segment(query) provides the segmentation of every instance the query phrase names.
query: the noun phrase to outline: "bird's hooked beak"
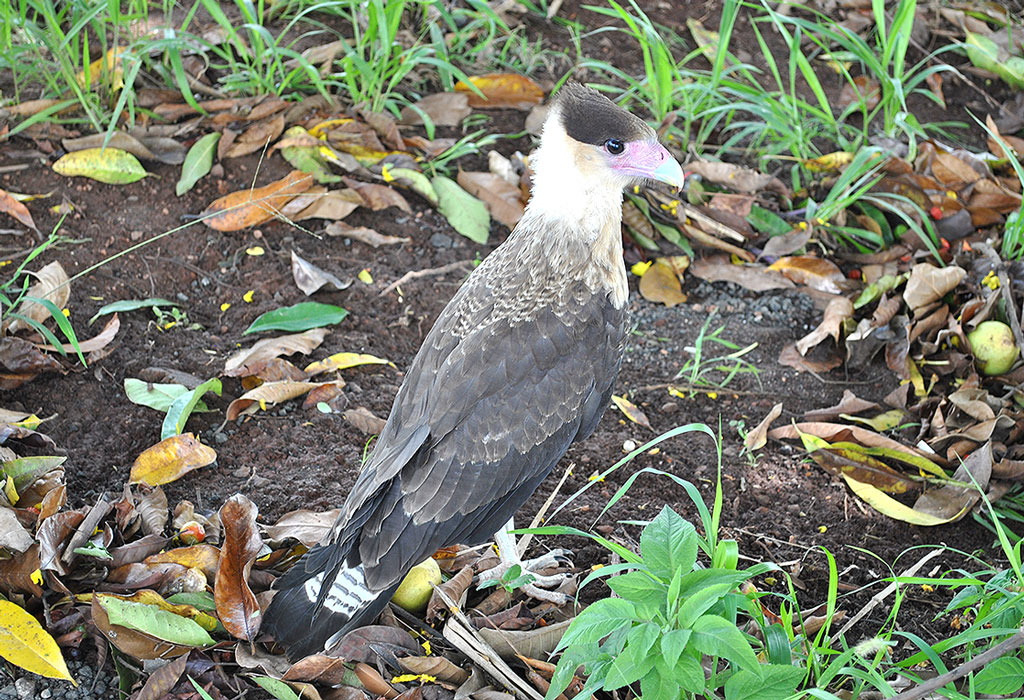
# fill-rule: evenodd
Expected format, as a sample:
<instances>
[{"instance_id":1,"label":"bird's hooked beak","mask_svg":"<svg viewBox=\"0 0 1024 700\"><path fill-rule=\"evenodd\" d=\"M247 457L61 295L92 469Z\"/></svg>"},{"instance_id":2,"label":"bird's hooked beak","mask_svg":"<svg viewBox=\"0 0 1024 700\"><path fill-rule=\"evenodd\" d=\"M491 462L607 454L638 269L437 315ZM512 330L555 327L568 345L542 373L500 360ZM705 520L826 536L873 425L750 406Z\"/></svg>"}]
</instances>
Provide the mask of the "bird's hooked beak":
<instances>
[{"instance_id":1,"label":"bird's hooked beak","mask_svg":"<svg viewBox=\"0 0 1024 700\"><path fill-rule=\"evenodd\" d=\"M611 166L614 170L630 177L649 179L664 182L678 189L684 187L685 175L680 165L668 151L665 147L655 140L627 142L625 152L614 161Z\"/></svg>"}]
</instances>

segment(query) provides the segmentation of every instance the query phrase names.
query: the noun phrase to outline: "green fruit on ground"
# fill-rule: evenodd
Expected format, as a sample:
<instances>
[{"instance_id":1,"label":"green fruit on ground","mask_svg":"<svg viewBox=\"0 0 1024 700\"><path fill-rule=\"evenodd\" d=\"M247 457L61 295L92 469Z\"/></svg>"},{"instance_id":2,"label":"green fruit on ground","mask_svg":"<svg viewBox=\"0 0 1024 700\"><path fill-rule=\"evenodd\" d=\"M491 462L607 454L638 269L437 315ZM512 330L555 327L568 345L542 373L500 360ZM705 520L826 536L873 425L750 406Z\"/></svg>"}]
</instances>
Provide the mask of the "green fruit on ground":
<instances>
[{"instance_id":1,"label":"green fruit on ground","mask_svg":"<svg viewBox=\"0 0 1024 700\"><path fill-rule=\"evenodd\" d=\"M1019 352L1012 331L1008 325L998 321L986 321L979 324L967 337L976 360L979 371L988 376L994 376L1003 374L1011 368L1017 359Z\"/></svg>"},{"instance_id":2,"label":"green fruit on ground","mask_svg":"<svg viewBox=\"0 0 1024 700\"><path fill-rule=\"evenodd\" d=\"M442 583L442 576L438 564L434 559L430 558L413 567L406 576L392 597L392 601L407 611L416 613L423 612L433 592L433 586Z\"/></svg>"}]
</instances>

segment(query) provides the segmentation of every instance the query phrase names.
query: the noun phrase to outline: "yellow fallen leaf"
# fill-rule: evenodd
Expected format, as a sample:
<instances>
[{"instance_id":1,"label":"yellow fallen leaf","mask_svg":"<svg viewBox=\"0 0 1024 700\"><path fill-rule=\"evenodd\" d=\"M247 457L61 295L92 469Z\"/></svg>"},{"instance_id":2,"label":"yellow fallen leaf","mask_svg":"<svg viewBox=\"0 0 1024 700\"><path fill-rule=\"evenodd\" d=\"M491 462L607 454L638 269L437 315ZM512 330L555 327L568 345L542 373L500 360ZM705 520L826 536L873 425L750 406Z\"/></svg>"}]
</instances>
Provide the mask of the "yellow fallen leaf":
<instances>
[{"instance_id":1,"label":"yellow fallen leaf","mask_svg":"<svg viewBox=\"0 0 1024 700\"><path fill-rule=\"evenodd\" d=\"M925 526L931 526L943 524L955 520L960 514L954 516L950 518L940 518L922 513L890 497L877 488L854 479L845 473L841 473L841 475L854 493L876 510L889 517L916 525Z\"/></svg>"},{"instance_id":2,"label":"yellow fallen leaf","mask_svg":"<svg viewBox=\"0 0 1024 700\"><path fill-rule=\"evenodd\" d=\"M311 377L329 371L338 371L361 365L376 364L393 364L389 361L372 355L347 352L340 352L332 355L322 360L313 362L303 368L306 375Z\"/></svg>"},{"instance_id":3,"label":"yellow fallen leaf","mask_svg":"<svg viewBox=\"0 0 1024 700\"><path fill-rule=\"evenodd\" d=\"M854 156L853 152L837 151L820 156L816 158L804 160L802 164L808 170L812 172L825 172L838 170L852 162Z\"/></svg>"},{"instance_id":4,"label":"yellow fallen leaf","mask_svg":"<svg viewBox=\"0 0 1024 700\"><path fill-rule=\"evenodd\" d=\"M71 681L77 687L77 682L71 677L56 641L39 623L33 616L14 603L0 599L0 656L16 666L41 676Z\"/></svg>"},{"instance_id":5,"label":"yellow fallen leaf","mask_svg":"<svg viewBox=\"0 0 1024 700\"><path fill-rule=\"evenodd\" d=\"M147 173L136 157L126 151L110 147L106 148L90 148L68 153L53 164L53 170L59 174L71 177L82 176L108 184L128 184L146 177Z\"/></svg>"},{"instance_id":6,"label":"yellow fallen leaf","mask_svg":"<svg viewBox=\"0 0 1024 700\"><path fill-rule=\"evenodd\" d=\"M130 483L145 483L152 486L173 482L188 472L212 463L216 458L216 452L211 448L199 442L191 432L170 437L143 451L135 461L130 471Z\"/></svg>"},{"instance_id":7,"label":"yellow fallen leaf","mask_svg":"<svg viewBox=\"0 0 1024 700\"><path fill-rule=\"evenodd\" d=\"M647 428L651 428L649 420L642 410L624 397L613 395L612 400L616 407L631 421Z\"/></svg>"},{"instance_id":8,"label":"yellow fallen leaf","mask_svg":"<svg viewBox=\"0 0 1024 700\"><path fill-rule=\"evenodd\" d=\"M113 47L106 52L104 56L90 63L88 67L88 74L84 68L76 76L76 82L83 88L96 84L105 72L110 75L110 86L116 91L123 87L123 75L121 54L128 50L124 47Z\"/></svg>"},{"instance_id":9,"label":"yellow fallen leaf","mask_svg":"<svg viewBox=\"0 0 1024 700\"><path fill-rule=\"evenodd\" d=\"M478 95L462 80L455 84L455 91L467 93L470 108L512 108L528 110L544 100L544 90L532 80L523 75L506 73L504 74L490 74L469 77L469 81L483 94L483 99Z\"/></svg>"}]
</instances>

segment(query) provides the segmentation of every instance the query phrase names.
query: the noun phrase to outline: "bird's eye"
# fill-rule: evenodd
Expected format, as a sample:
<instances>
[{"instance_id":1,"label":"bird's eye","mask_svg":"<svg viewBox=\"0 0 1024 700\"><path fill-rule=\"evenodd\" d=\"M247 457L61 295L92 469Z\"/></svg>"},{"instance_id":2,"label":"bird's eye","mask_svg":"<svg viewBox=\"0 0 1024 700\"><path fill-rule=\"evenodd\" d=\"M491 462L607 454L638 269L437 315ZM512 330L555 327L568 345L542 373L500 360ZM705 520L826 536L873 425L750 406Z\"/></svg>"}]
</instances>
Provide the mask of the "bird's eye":
<instances>
[{"instance_id":1,"label":"bird's eye","mask_svg":"<svg viewBox=\"0 0 1024 700\"><path fill-rule=\"evenodd\" d=\"M618 155L622 153L625 147L622 141L618 139L613 138L606 140L604 146L608 152L613 155Z\"/></svg>"}]
</instances>

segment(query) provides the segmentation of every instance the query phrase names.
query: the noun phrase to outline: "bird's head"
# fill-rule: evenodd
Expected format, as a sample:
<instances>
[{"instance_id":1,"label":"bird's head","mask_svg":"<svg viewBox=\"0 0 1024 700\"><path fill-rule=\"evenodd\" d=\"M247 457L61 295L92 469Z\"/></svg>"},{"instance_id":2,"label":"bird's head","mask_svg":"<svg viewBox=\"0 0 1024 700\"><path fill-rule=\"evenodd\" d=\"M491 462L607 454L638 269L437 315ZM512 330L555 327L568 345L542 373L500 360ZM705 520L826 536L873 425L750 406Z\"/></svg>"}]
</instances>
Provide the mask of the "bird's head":
<instances>
[{"instance_id":1,"label":"bird's head","mask_svg":"<svg viewBox=\"0 0 1024 700\"><path fill-rule=\"evenodd\" d=\"M612 204L618 207L623 189L644 180L656 180L681 188L684 181L684 173L674 158L658 141L655 131L642 120L619 106L597 91L576 83L567 83L559 91L544 125L535 168L533 197L540 200L535 205L568 216L577 202L592 210L594 206Z\"/></svg>"}]
</instances>

